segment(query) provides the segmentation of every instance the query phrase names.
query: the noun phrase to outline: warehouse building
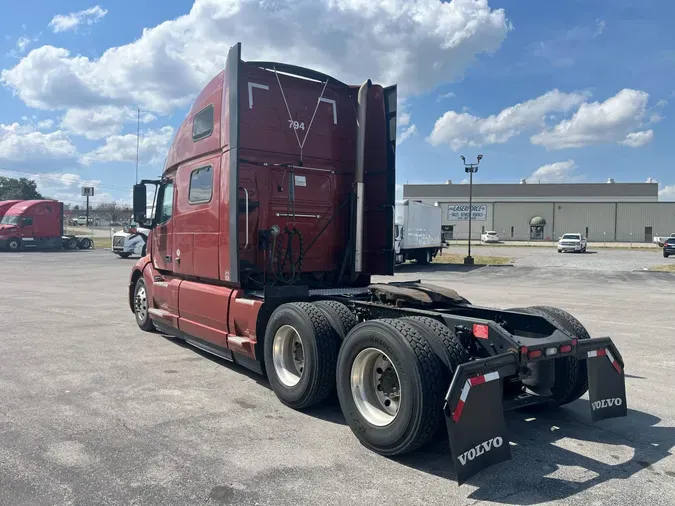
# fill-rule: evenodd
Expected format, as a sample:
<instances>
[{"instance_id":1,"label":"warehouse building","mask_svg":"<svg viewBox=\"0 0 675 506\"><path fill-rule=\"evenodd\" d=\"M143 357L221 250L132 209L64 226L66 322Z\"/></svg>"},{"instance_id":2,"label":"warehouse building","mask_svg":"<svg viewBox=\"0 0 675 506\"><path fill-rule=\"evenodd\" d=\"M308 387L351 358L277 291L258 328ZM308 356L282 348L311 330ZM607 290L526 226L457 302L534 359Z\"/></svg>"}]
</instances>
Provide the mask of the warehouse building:
<instances>
[{"instance_id":1,"label":"warehouse building","mask_svg":"<svg viewBox=\"0 0 675 506\"><path fill-rule=\"evenodd\" d=\"M488 230L496 230L501 240L518 241L555 240L564 233L580 233L585 235L589 241L652 242L654 236L675 233L675 202L658 202L658 183L616 183L611 179L604 183L545 184L529 184L522 180L520 184L473 184L472 239L479 240L482 233ZM469 184L453 184L449 181L444 184L426 184L404 185L402 198L416 200L440 206L443 211L442 231L444 240L468 238Z\"/></svg>"}]
</instances>

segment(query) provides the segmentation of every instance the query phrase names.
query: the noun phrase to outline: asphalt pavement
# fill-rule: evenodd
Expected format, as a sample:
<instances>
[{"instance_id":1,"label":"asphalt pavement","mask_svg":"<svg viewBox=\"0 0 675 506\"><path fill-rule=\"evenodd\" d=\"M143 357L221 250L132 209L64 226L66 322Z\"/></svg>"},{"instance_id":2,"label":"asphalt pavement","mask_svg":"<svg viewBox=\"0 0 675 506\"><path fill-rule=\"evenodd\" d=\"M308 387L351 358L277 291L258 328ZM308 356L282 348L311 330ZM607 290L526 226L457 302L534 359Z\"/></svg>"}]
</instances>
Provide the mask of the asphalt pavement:
<instances>
[{"instance_id":1,"label":"asphalt pavement","mask_svg":"<svg viewBox=\"0 0 675 506\"><path fill-rule=\"evenodd\" d=\"M284 407L276 398L264 378L159 335L139 331L125 297L132 260L122 260L104 250L49 253L0 253L0 322L3 328L0 352L0 505L116 504L207 505L343 505L603 504L670 505L675 503L675 460L670 453L675 443L675 379L675 346L672 321L674 275L625 271L504 267L469 269L454 266L402 267L397 279L422 279L453 288L476 304L497 306L552 305L568 310L581 320L593 336L611 336L624 357L629 417L591 424L587 398L545 415L517 412L506 414L514 459L484 471L461 487L456 486L447 443L442 441L402 459L382 458L360 445L345 423L336 403L303 413Z\"/></svg>"}]
</instances>

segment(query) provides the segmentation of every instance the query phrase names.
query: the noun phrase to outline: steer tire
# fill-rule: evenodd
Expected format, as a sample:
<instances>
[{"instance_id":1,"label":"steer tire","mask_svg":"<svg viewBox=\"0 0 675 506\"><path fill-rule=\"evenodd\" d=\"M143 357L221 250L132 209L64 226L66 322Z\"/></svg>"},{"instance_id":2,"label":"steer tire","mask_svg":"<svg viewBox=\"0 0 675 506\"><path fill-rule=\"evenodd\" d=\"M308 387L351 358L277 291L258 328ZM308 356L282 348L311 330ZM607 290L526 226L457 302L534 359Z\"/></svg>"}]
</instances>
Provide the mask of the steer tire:
<instances>
[{"instance_id":1,"label":"steer tire","mask_svg":"<svg viewBox=\"0 0 675 506\"><path fill-rule=\"evenodd\" d=\"M134 313L137 324L141 330L148 332L156 330L150 317L149 310L151 306L146 285L142 276L137 281L134 290L134 297L133 301L134 307Z\"/></svg>"},{"instance_id":2,"label":"steer tire","mask_svg":"<svg viewBox=\"0 0 675 506\"><path fill-rule=\"evenodd\" d=\"M442 403L444 389L448 385L443 383L443 364L422 334L413 324L402 319L382 319L363 322L355 326L345 339L340 350L337 367L337 390L341 408L347 423L355 435L364 446L383 456L394 456L411 452L430 442L443 422ZM352 375L356 359L363 353L379 354L388 357L387 362L393 365L400 393L398 410L390 420L377 421L372 415L365 415L358 403L363 404L363 399L373 399L367 393L367 376L365 372L361 382Z\"/></svg>"},{"instance_id":3,"label":"steer tire","mask_svg":"<svg viewBox=\"0 0 675 506\"><path fill-rule=\"evenodd\" d=\"M312 303L323 312L329 321L329 322L342 341L349 332L358 322L356 316L341 302L330 300L323 300Z\"/></svg>"},{"instance_id":4,"label":"steer tire","mask_svg":"<svg viewBox=\"0 0 675 506\"><path fill-rule=\"evenodd\" d=\"M7 246L8 250L13 252L20 251L22 246L21 241L21 240L17 238L13 238L8 241Z\"/></svg>"},{"instance_id":5,"label":"steer tire","mask_svg":"<svg viewBox=\"0 0 675 506\"><path fill-rule=\"evenodd\" d=\"M267 325L264 341L264 351L265 367L272 389L282 403L294 409L304 409L321 403L335 392L335 369L341 340L323 312L311 303L303 302L295 302L281 305L272 314ZM284 348L283 332L276 334L284 327L289 327L296 332L300 340L303 360L301 369L291 371L290 367L297 364L293 359L293 353L288 354L280 353ZM287 380L289 370L299 377L294 384Z\"/></svg>"},{"instance_id":6,"label":"steer tire","mask_svg":"<svg viewBox=\"0 0 675 506\"><path fill-rule=\"evenodd\" d=\"M547 407L561 406L573 402L585 394L588 389L588 376L586 359L579 359L569 356L555 359L555 383L551 390L553 394L549 401L542 405ZM532 306L513 310L547 317L551 320L560 328L566 331L579 340L590 339L589 333L577 319L567 312L558 308L547 306Z\"/></svg>"}]
</instances>

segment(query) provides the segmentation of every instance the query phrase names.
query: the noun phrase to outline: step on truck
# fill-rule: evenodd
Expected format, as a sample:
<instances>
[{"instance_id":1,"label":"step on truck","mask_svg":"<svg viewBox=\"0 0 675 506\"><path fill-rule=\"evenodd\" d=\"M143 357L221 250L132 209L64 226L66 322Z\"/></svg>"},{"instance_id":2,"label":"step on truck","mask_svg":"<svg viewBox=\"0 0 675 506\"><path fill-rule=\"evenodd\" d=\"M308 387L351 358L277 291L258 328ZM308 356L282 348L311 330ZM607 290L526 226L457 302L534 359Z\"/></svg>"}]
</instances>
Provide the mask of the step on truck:
<instances>
[{"instance_id":1,"label":"step on truck","mask_svg":"<svg viewBox=\"0 0 675 506\"><path fill-rule=\"evenodd\" d=\"M23 250L88 249L93 248L93 242L91 238L64 234L64 222L63 203L53 200L27 200L17 202L6 210L0 221L0 250L7 250L14 252Z\"/></svg>"},{"instance_id":2,"label":"step on truck","mask_svg":"<svg viewBox=\"0 0 675 506\"><path fill-rule=\"evenodd\" d=\"M266 375L275 394L284 405L300 410L319 404L336 394L346 421L363 446L383 456L395 456L421 449L443 430L448 431L451 460L460 484L485 467L512 458L503 411L535 404L551 408L573 402L588 391L593 421L627 415L623 359L609 337L591 338L580 322L562 309L540 306L501 310L474 305L451 289L420 282L373 282L372 275L392 276L395 264L394 233L396 126L396 87L373 84L349 85L317 71L282 63L242 60L239 43L228 52L225 69L201 91L170 146L162 178L133 186L135 220L145 222L148 186L157 186L155 213L149 223L148 254L132 267L127 300L141 330L156 330Z\"/></svg>"}]
</instances>

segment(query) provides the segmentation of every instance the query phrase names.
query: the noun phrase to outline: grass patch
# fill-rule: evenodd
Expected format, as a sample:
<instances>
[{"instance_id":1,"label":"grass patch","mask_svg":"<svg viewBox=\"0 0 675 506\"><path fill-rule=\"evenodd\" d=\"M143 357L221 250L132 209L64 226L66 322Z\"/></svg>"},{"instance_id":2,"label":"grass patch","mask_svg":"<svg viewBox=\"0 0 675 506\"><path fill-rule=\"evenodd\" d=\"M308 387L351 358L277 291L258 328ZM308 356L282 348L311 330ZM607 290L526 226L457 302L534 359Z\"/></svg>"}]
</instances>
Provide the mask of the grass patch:
<instances>
[{"instance_id":1,"label":"grass patch","mask_svg":"<svg viewBox=\"0 0 675 506\"><path fill-rule=\"evenodd\" d=\"M472 255L475 265L506 265L512 263L512 259L507 257L496 256ZM438 256L433 259L433 263L438 264L463 264L464 262L465 254L444 253L440 256Z\"/></svg>"},{"instance_id":2,"label":"grass patch","mask_svg":"<svg viewBox=\"0 0 675 506\"><path fill-rule=\"evenodd\" d=\"M92 238L91 238L94 244L94 248L96 249L111 248L112 240L111 238L103 237L94 237Z\"/></svg>"},{"instance_id":3,"label":"grass patch","mask_svg":"<svg viewBox=\"0 0 675 506\"><path fill-rule=\"evenodd\" d=\"M663 272L671 272L675 273L675 263L670 263L672 264L663 265L659 265L649 268L650 271Z\"/></svg>"}]
</instances>

